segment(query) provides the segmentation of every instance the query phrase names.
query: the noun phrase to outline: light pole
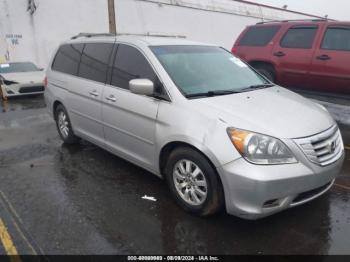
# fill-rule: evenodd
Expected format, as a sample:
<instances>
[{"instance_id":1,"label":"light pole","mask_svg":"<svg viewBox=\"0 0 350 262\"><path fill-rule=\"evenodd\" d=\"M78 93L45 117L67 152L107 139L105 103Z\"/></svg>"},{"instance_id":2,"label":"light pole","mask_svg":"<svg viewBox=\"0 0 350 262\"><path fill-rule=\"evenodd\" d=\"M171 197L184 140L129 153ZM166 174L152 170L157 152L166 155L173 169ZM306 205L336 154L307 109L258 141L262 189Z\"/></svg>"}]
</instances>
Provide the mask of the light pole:
<instances>
[{"instance_id":1,"label":"light pole","mask_svg":"<svg viewBox=\"0 0 350 262\"><path fill-rule=\"evenodd\" d=\"M114 1L116 0L108 0L108 7L109 25L109 33L117 34L116 33L116 25L115 10L115 6Z\"/></svg>"}]
</instances>

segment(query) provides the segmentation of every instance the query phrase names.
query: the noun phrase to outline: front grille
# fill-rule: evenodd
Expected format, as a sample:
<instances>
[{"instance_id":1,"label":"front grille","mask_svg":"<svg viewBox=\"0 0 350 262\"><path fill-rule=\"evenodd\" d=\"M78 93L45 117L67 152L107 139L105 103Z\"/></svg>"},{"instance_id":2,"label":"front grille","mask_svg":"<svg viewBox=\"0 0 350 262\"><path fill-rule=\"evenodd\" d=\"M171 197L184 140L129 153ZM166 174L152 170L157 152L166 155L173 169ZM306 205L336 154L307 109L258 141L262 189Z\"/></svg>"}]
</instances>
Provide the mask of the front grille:
<instances>
[{"instance_id":1,"label":"front grille","mask_svg":"<svg viewBox=\"0 0 350 262\"><path fill-rule=\"evenodd\" d=\"M31 86L27 87L22 87L19 89L19 93L27 93L42 92L44 91L44 86Z\"/></svg>"},{"instance_id":2,"label":"front grille","mask_svg":"<svg viewBox=\"0 0 350 262\"><path fill-rule=\"evenodd\" d=\"M330 186L332 182L330 182L325 185L321 187L305 192L302 193L297 196L293 201L293 203L297 203L311 198L319 194L325 190Z\"/></svg>"},{"instance_id":3,"label":"front grille","mask_svg":"<svg viewBox=\"0 0 350 262\"><path fill-rule=\"evenodd\" d=\"M341 134L337 126L336 125L331 128L319 134L310 137L298 139L293 139L299 146L310 161L314 163L318 164L322 166L326 166L331 164L337 161L341 156L344 150L344 147L342 139Z\"/></svg>"}]
</instances>

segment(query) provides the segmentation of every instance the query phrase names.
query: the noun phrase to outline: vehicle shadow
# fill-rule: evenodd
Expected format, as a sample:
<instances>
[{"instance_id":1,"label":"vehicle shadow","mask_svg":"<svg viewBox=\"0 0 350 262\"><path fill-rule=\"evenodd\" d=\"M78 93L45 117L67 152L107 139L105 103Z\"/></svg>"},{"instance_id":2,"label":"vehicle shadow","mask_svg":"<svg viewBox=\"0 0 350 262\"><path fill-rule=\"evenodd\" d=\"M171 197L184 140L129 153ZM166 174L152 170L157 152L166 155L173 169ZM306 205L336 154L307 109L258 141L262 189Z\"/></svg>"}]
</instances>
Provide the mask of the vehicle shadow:
<instances>
[{"instance_id":1,"label":"vehicle shadow","mask_svg":"<svg viewBox=\"0 0 350 262\"><path fill-rule=\"evenodd\" d=\"M164 181L144 170L105 151L86 142L79 145L69 146L63 145L56 157L55 164L59 167L63 185L68 197L86 218L112 243L118 244L122 243L126 249L139 254L282 254L327 254L330 243L329 235L332 230L332 222L330 210L331 201L330 193L306 205L285 211L267 218L256 221L248 221L228 215L224 212L210 218L200 218L187 213L175 204ZM156 202L140 199L144 195L156 197Z\"/></svg>"}]
</instances>

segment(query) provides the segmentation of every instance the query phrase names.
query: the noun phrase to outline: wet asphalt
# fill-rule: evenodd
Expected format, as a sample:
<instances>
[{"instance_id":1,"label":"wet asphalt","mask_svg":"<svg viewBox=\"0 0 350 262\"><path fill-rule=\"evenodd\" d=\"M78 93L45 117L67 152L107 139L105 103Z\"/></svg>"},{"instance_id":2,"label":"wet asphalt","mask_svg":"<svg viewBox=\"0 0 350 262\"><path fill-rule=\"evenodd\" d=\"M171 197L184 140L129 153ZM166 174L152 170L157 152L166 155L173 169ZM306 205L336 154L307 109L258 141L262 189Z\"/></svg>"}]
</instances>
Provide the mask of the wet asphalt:
<instances>
[{"instance_id":1,"label":"wet asphalt","mask_svg":"<svg viewBox=\"0 0 350 262\"><path fill-rule=\"evenodd\" d=\"M350 160L348 152L343 170L334 187L325 195L309 203L257 221L246 221L223 213L209 218L201 218L190 215L177 206L171 197L166 185L163 181L144 170L117 157L83 140L79 145L69 146L63 145L57 133L54 122L47 113L42 96L0 101L0 218L6 226L19 255L21 254L209 254L350 254ZM341 126L345 144L350 145L350 127ZM156 202L141 199L145 195L156 197ZM0 243L0 254L5 254L5 248Z\"/></svg>"}]
</instances>

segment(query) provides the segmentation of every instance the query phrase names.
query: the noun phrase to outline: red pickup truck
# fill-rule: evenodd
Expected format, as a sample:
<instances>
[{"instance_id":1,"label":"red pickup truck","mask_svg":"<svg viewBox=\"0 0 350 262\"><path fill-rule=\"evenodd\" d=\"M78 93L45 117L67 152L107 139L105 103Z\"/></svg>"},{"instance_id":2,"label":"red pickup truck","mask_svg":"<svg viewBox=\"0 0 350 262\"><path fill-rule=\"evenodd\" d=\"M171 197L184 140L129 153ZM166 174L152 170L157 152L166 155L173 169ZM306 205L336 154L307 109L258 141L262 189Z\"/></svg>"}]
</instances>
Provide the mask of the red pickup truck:
<instances>
[{"instance_id":1,"label":"red pickup truck","mask_svg":"<svg viewBox=\"0 0 350 262\"><path fill-rule=\"evenodd\" d=\"M263 22L246 28L241 34L232 48L232 52L239 57L246 61L258 71L274 82L282 86L293 88L312 89L320 91L325 91L350 94L350 22L342 22L323 20Z\"/></svg>"}]
</instances>

